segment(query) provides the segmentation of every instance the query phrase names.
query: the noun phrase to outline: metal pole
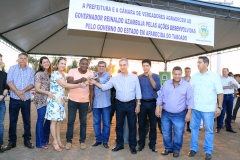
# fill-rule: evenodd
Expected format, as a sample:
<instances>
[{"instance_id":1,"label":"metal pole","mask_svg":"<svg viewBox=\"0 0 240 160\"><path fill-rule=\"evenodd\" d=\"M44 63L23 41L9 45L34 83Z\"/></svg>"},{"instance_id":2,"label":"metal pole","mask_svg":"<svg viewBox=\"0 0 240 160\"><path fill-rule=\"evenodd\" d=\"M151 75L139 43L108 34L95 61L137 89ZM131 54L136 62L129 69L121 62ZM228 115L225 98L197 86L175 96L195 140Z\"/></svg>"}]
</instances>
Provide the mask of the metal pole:
<instances>
[{"instance_id":1,"label":"metal pole","mask_svg":"<svg viewBox=\"0 0 240 160\"><path fill-rule=\"evenodd\" d=\"M165 64L164 69L165 73L167 70L167 61L165 61L164 64Z\"/></svg>"}]
</instances>

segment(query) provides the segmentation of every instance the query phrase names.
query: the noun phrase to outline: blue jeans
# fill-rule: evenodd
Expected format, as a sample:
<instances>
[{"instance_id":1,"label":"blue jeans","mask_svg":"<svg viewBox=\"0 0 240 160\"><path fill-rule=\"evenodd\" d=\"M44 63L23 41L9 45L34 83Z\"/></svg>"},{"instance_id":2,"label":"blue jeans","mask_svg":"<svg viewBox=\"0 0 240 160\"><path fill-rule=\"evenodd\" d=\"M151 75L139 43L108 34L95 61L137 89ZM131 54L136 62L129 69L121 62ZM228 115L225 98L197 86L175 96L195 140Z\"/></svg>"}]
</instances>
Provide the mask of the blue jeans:
<instances>
[{"instance_id":1,"label":"blue jeans","mask_svg":"<svg viewBox=\"0 0 240 160\"><path fill-rule=\"evenodd\" d=\"M212 153L214 147L213 144L214 134L213 130L214 124L214 112L203 112L196 110L193 109L192 111L191 124L190 122L191 135L190 150L197 152L199 148L198 146L199 128L201 121L202 118L205 126L205 133L204 148L204 152L209 154L213 154Z\"/></svg>"},{"instance_id":2,"label":"blue jeans","mask_svg":"<svg viewBox=\"0 0 240 160\"><path fill-rule=\"evenodd\" d=\"M24 101L11 98L10 97L9 112L9 118L10 122L8 136L9 134L9 143L16 143L17 139L16 131L17 127L17 123L18 119L19 111L21 109L23 124L24 122L24 133L22 137L24 138L24 142L29 142L31 139L31 124L30 109L31 101L29 100Z\"/></svg>"},{"instance_id":3,"label":"blue jeans","mask_svg":"<svg viewBox=\"0 0 240 160\"><path fill-rule=\"evenodd\" d=\"M48 120L44 118L46 113L46 106L44 106L42 107L38 109L37 108L38 119L37 117L36 128L36 147L41 148L42 146L46 146L47 144L45 143L49 142L50 128L50 120Z\"/></svg>"},{"instance_id":4,"label":"blue jeans","mask_svg":"<svg viewBox=\"0 0 240 160\"><path fill-rule=\"evenodd\" d=\"M169 151L173 151L180 152L180 151L182 147L183 139L183 135L184 131L185 123L186 110L181 111L183 112L177 113L170 113L166 111L163 108L162 113L162 118L161 116L162 125L162 130L163 138L165 149ZM174 133L174 137L172 137L172 129Z\"/></svg>"},{"instance_id":5,"label":"blue jeans","mask_svg":"<svg viewBox=\"0 0 240 160\"><path fill-rule=\"evenodd\" d=\"M221 112L221 114L218 118L217 116L217 129L222 129L223 125L223 121L225 116L225 112L227 116L226 117L225 121L226 129L228 130L232 129L231 123L232 117L233 102L234 98L233 95L224 95L223 104L222 106L223 108Z\"/></svg>"},{"instance_id":6,"label":"blue jeans","mask_svg":"<svg viewBox=\"0 0 240 160\"><path fill-rule=\"evenodd\" d=\"M116 129L117 141L117 145L122 146L123 146L124 142L123 133L123 129L125 118L125 116L127 116L129 131L129 145L130 149L131 149L135 148L137 144L136 135L136 116L135 112L136 104L135 100L128 103L124 103L117 100L116 103Z\"/></svg>"},{"instance_id":7,"label":"blue jeans","mask_svg":"<svg viewBox=\"0 0 240 160\"><path fill-rule=\"evenodd\" d=\"M6 107L4 99L0 101L0 146L3 145L3 141L4 131L4 119L6 111Z\"/></svg>"},{"instance_id":8,"label":"blue jeans","mask_svg":"<svg viewBox=\"0 0 240 160\"><path fill-rule=\"evenodd\" d=\"M93 108L93 116L94 120L93 125L95 133L96 141L97 142L99 142L108 143L109 139L110 131L110 116L111 106L104 108ZM103 122L103 126L102 124Z\"/></svg>"},{"instance_id":9,"label":"blue jeans","mask_svg":"<svg viewBox=\"0 0 240 160\"><path fill-rule=\"evenodd\" d=\"M89 102L84 102L82 103L73 101L69 99L68 102L68 116L67 131L66 136L67 142L73 143L72 142L73 134L74 124L76 116L77 111L77 109L79 113L80 127L80 140L79 138L80 143L84 143L86 139L86 131L87 127L86 125L87 117Z\"/></svg>"},{"instance_id":10,"label":"blue jeans","mask_svg":"<svg viewBox=\"0 0 240 160\"><path fill-rule=\"evenodd\" d=\"M156 141L156 127L157 119L155 115L156 103L157 102L149 102L141 101L140 112L138 115L139 133L139 140L138 142L139 146L143 147L145 146L146 134L146 125L148 122L149 121L150 126L149 139L149 146L151 147L155 147ZM148 120L147 119L148 116Z\"/></svg>"}]
</instances>

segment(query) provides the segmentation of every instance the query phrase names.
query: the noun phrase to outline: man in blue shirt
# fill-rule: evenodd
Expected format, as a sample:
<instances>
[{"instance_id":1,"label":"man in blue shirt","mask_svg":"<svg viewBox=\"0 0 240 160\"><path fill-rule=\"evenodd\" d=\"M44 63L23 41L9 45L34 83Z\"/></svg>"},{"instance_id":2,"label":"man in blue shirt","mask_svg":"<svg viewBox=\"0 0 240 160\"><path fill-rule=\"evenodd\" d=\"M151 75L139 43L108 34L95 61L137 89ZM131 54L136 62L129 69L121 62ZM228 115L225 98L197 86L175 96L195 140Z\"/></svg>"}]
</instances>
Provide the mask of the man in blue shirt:
<instances>
[{"instance_id":1,"label":"man in blue shirt","mask_svg":"<svg viewBox=\"0 0 240 160\"><path fill-rule=\"evenodd\" d=\"M110 115L111 107L110 96L111 98L110 90L103 91L99 88L96 85L94 88L94 92L93 111L93 121L94 119L93 125L95 133L96 138L96 142L92 145L94 147L99 145L103 143L103 145L105 148L109 148L108 144L110 132ZM94 76L95 77L98 79L96 80L102 84L105 84L110 79L110 75L107 71L106 73L106 62L102 61L99 61L98 64L98 73L95 73ZM103 126L102 124L103 122Z\"/></svg>"},{"instance_id":2,"label":"man in blue shirt","mask_svg":"<svg viewBox=\"0 0 240 160\"><path fill-rule=\"evenodd\" d=\"M145 144L146 131L145 127L147 122L147 116L149 119L150 126L149 139L149 147L153 152L157 152L156 147L155 149L156 139L156 118L155 114L156 104L157 93L160 89L160 80L159 75L155 74L150 71L151 67L151 61L147 59L146 59L142 61L142 66L144 73L138 76L141 89L142 96L140 108L141 112L138 114L139 132L139 139L138 143L139 147L138 150L140 151L144 148Z\"/></svg>"},{"instance_id":3,"label":"man in blue shirt","mask_svg":"<svg viewBox=\"0 0 240 160\"><path fill-rule=\"evenodd\" d=\"M30 149L34 148L34 147L30 141L31 139L31 133L30 112L30 107L31 103L30 96L30 90L35 87L34 86L34 73L33 69L27 66L28 60L28 55L25 53L21 53L18 57L18 64L10 67L10 68L7 75L7 82L10 89L10 94L9 115L9 119L10 123L9 128L9 142L7 146L6 145L5 150L9 150L12 148L16 147L17 136L16 133L17 124L19 111L21 108L23 122L24 124L24 133L22 137L24 138L24 145Z\"/></svg>"}]
</instances>

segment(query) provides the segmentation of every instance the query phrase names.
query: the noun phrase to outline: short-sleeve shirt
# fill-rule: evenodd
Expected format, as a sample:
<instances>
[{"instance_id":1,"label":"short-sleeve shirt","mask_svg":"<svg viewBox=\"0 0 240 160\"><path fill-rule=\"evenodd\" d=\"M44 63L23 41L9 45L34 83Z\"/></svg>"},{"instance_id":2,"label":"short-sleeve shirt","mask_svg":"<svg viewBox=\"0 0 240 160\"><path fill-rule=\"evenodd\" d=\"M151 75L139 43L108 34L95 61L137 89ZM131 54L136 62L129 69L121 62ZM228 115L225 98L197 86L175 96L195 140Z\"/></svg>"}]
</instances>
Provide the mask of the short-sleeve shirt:
<instances>
[{"instance_id":1,"label":"short-sleeve shirt","mask_svg":"<svg viewBox=\"0 0 240 160\"><path fill-rule=\"evenodd\" d=\"M89 102L89 87L84 87L86 88L82 88L70 89L69 95L69 99L75 102ZM78 68L73 68L75 69L71 69L68 73L68 77L73 77L75 81L76 80L81 79L83 77L88 78L89 76L93 76L93 73L89 71L88 70L85 74L81 74L78 70Z\"/></svg>"},{"instance_id":2,"label":"short-sleeve shirt","mask_svg":"<svg viewBox=\"0 0 240 160\"><path fill-rule=\"evenodd\" d=\"M208 71L203 74L202 74L199 72L195 73L192 77L190 81L191 86L192 85L194 92L194 109L203 112L213 112L216 110L217 98L217 94L222 94L223 92L220 76L215 73L211 71Z\"/></svg>"},{"instance_id":3,"label":"short-sleeve shirt","mask_svg":"<svg viewBox=\"0 0 240 160\"><path fill-rule=\"evenodd\" d=\"M41 83L40 89L46 91L50 91L50 79L49 74L48 74L44 72L37 72L35 75L35 82ZM47 106L47 99L48 95L44 94L36 93L34 97L34 103L37 109L38 109L44 106Z\"/></svg>"},{"instance_id":4,"label":"short-sleeve shirt","mask_svg":"<svg viewBox=\"0 0 240 160\"><path fill-rule=\"evenodd\" d=\"M34 87L34 70L31 68L27 66L23 69L21 68L19 64L11 66L8 72L7 77L7 83L12 82L15 86L17 90L22 90L29 86L29 85L33 85ZM11 89L10 91L10 97L14 99L20 100L20 99ZM28 91L24 93L26 100L29 100L31 98L30 95L30 91Z\"/></svg>"}]
</instances>

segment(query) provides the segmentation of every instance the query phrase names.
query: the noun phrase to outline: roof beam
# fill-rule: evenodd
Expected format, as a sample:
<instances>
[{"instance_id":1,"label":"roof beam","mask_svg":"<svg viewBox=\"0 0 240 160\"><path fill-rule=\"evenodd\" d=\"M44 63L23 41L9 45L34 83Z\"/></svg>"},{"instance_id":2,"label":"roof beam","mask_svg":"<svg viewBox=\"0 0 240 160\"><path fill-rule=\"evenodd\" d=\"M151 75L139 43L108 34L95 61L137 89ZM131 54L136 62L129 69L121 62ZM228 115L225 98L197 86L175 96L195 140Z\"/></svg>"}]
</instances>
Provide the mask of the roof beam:
<instances>
[{"instance_id":1,"label":"roof beam","mask_svg":"<svg viewBox=\"0 0 240 160\"><path fill-rule=\"evenodd\" d=\"M103 50L105 45L105 41L107 36L107 32L106 31L105 35L102 47L100 57L102 57Z\"/></svg>"},{"instance_id":2,"label":"roof beam","mask_svg":"<svg viewBox=\"0 0 240 160\"><path fill-rule=\"evenodd\" d=\"M149 39L159 54L165 63L166 62L167 62L160 51L159 50L151 38L149 38Z\"/></svg>"},{"instance_id":3,"label":"roof beam","mask_svg":"<svg viewBox=\"0 0 240 160\"><path fill-rule=\"evenodd\" d=\"M194 44L201 49L206 52L209 52L201 46L197 44Z\"/></svg>"},{"instance_id":4,"label":"roof beam","mask_svg":"<svg viewBox=\"0 0 240 160\"><path fill-rule=\"evenodd\" d=\"M67 26L67 24L65 25L55 32L42 41L29 50L28 53L30 52L37 47L46 41L53 36L59 32Z\"/></svg>"},{"instance_id":5,"label":"roof beam","mask_svg":"<svg viewBox=\"0 0 240 160\"><path fill-rule=\"evenodd\" d=\"M0 35L2 35L11 31L21 28L25 26L33 23L40 20L48 17L58 13L66 10L70 8L68 7L63 9L62 9L47 15L32 21L27 23L14 28L4 32L0 33Z\"/></svg>"},{"instance_id":6,"label":"roof beam","mask_svg":"<svg viewBox=\"0 0 240 160\"><path fill-rule=\"evenodd\" d=\"M166 61L162 54L157 47L151 38L149 38L149 39L157 51L159 55L160 55L164 62L166 62ZM137 5L142 6L142 5L136 2L135 2Z\"/></svg>"},{"instance_id":7,"label":"roof beam","mask_svg":"<svg viewBox=\"0 0 240 160\"><path fill-rule=\"evenodd\" d=\"M21 48L6 38L2 35L0 35L0 38L4 40L4 41L8 43L17 49L22 52L27 52L25 51Z\"/></svg>"}]
</instances>

